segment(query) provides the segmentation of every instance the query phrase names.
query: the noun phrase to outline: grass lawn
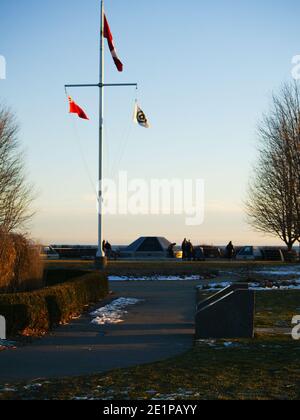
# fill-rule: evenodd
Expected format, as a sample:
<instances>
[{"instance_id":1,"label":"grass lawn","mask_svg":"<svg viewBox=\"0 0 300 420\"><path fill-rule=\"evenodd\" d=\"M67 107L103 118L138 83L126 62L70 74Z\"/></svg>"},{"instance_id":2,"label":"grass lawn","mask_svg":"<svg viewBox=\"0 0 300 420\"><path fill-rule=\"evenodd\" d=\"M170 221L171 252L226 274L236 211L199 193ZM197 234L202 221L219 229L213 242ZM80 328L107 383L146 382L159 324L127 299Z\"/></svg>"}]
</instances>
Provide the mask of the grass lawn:
<instances>
[{"instance_id":1,"label":"grass lawn","mask_svg":"<svg viewBox=\"0 0 300 420\"><path fill-rule=\"evenodd\" d=\"M200 262L185 262L178 260L180 261L109 261L107 269L107 273L112 275L127 276L171 275L185 275L207 273L205 272L216 273L225 270L229 271L242 270L246 273L255 270L263 268L282 267L288 267L289 264L278 262L273 262L255 261L251 262L247 261L236 261L216 260ZM59 260L55 261L46 261L46 267L50 269L60 268L71 269L81 269L85 270L94 269L94 263L90 261L72 260Z\"/></svg>"},{"instance_id":2,"label":"grass lawn","mask_svg":"<svg viewBox=\"0 0 300 420\"><path fill-rule=\"evenodd\" d=\"M188 352L178 357L157 363L123 370L118 370L95 376L21 384L0 385L0 399L101 399L110 400L119 399L123 400L138 399L189 399L193 400L206 399L300 399L300 341L293 341L289 335L271 335L259 335L253 340L239 340L228 343L222 341L214 342L201 342ZM294 315L300 314L300 291L257 292L257 309L256 328L291 327L291 320Z\"/></svg>"}]
</instances>

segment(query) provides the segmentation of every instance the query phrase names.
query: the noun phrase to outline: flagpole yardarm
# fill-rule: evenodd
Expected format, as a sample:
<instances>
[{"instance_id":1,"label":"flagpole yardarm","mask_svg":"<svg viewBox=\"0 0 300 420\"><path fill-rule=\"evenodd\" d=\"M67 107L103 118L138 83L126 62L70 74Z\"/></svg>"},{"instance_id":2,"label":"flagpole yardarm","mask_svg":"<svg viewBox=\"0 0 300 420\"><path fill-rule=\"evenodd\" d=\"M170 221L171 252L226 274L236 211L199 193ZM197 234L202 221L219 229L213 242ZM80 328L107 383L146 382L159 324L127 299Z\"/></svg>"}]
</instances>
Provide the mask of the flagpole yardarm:
<instances>
[{"instance_id":1,"label":"flagpole yardarm","mask_svg":"<svg viewBox=\"0 0 300 420\"><path fill-rule=\"evenodd\" d=\"M107 20L105 23L104 5L104 0L101 0L100 5L100 46L99 75L99 83L95 84L79 84L65 85L65 89L70 88L76 88L99 87L99 163L99 169L98 208L98 243L97 260L99 261L104 257L102 248L103 236L103 195L102 191L103 169L104 147L104 87L110 87L133 86L137 87L137 83L130 83L104 84L104 77L105 64L104 59L104 46L105 24L106 22L106 33L111 53L118 70L123 71L123 65L118 58L114 44L112 35Z\"/></svg>"}]
</instances>

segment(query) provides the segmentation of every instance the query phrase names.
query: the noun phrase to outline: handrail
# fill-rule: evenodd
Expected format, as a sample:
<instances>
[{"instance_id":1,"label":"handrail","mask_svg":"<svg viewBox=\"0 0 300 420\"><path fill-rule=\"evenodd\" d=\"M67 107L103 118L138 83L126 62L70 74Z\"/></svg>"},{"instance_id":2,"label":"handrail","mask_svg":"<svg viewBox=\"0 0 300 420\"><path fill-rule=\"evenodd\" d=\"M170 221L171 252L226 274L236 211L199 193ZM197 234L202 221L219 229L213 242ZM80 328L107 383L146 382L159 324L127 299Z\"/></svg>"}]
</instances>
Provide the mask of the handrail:
<instances>
[{"instance_id":1,"label":"handrail","mask_svg":"<svg viewBox=\"0 0 300 420\"><path fill-rule=\"evenodd\" d=\"M205 307L216 301L218 301L222 296L226 296L230 291L243 290L248 290L250 286L246 283L235 283L219 291L211 296L210 296L197 304L197 312L199 312L201 308L201 307Z\"/></svg>"}]
</instances>

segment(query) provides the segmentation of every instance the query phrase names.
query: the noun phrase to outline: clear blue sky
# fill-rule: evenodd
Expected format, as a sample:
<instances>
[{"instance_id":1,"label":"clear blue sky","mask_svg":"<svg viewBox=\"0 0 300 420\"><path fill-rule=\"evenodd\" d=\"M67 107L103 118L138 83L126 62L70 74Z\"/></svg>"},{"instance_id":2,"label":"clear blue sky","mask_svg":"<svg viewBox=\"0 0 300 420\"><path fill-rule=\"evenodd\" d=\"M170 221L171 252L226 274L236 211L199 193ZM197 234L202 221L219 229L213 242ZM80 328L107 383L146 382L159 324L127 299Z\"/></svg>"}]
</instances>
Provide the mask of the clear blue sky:
<instances>
[{"instance_id":1,"label":"clear blue sky","mask_svg":"<svg viewBox=\"0 0 300 420\"><path fill-rule=\"evenodd\" d=\"M252 232L246 224L243 209L246 187L256 153L256 125L263 112L268 109L271 92L291 78L291 58L300 53L299 0L184 0L129 0L106 0L106 10L119 54L126 66L123 74L117 73L107 51L106 80L113 82L139 82L139 99L154 127L150 130L133 127L122 162L115 166L131 119L134 89L112 89L106 92L106 174L115 169L128 170L130 177L203 178L206 184L206 206L205 223L195 229L186 228L182 218L170 217L106 218L106 237L114 243L125 244L141 235L163 235L176 242L188 235L194 242L225 243L231 239L238 243L275 243L273 239L264 238ZM92 189L76 138L80 139L91 178L97 180L97 90L71 91L78 103L84 107L91 117L90 124L69 117L63 87L65 83L98 82L99 0L61 0L1 0L0 29L0 54L7 59L7 80L0 82L0 99L15 109L21 124L20 138L25 148L28 173L36 188L38 195L35 205L37 212L32 228L33 236L44 242L95 243L97 235L96 207Z\"/></svg>"}]
</instances>

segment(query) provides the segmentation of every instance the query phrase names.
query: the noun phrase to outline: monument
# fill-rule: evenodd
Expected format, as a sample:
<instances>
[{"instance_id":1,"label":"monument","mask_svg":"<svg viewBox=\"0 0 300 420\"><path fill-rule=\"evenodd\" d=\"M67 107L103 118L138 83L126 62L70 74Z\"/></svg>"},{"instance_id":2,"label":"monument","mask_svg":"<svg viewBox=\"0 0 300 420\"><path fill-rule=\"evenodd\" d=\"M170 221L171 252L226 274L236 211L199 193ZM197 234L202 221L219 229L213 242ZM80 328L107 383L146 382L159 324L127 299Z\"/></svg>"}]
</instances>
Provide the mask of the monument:
<instances>
[{"instance_id":1,"label":"monument","mask_svg":"<svg viewBox=\"0 0 300 420\"><path fill-rule=\"evenodd\" d=\"M166 238L160 237L141 237L126 248L121 254L121 258L138 259L166 259L168 255L168 249L171 244Z\"/></svg>"}]
</instances>

